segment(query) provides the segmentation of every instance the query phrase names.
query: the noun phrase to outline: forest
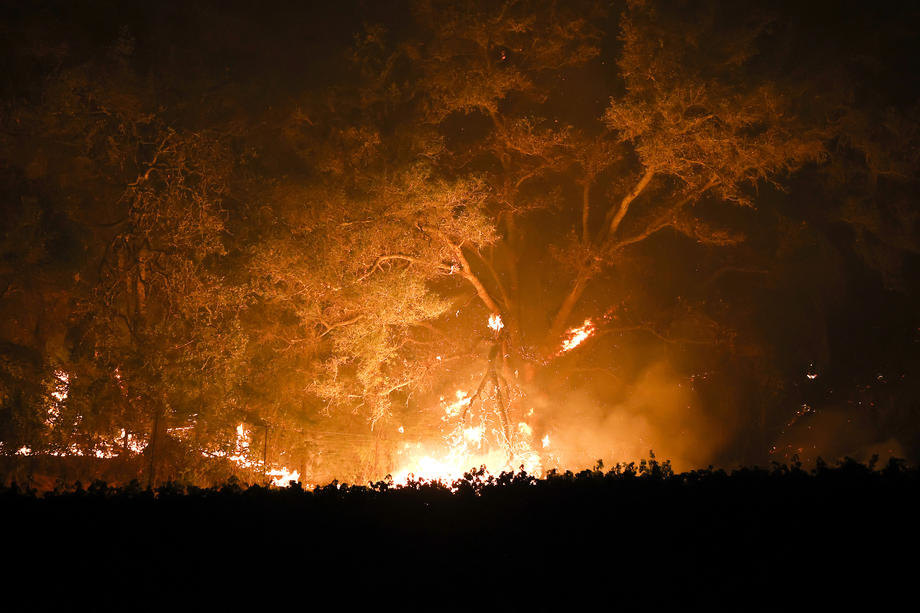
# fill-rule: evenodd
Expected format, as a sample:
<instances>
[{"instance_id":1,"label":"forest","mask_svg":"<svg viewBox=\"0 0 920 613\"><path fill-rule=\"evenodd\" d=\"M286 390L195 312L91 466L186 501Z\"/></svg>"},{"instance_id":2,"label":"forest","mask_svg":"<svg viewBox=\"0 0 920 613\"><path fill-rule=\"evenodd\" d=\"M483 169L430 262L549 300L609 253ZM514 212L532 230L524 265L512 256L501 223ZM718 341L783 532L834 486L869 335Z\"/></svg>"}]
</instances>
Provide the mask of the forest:
<instances>
[{"instance_id":1,"label":"forest","mask_svg":"<svg viewBox=\"0 0 920 613\"><path fill-rule=\"evenodd\" d=\"M451 0L220 2L4 1L0 16L0 483L51 491L77 481L207 488L223 483L407 483L418 477L451 481L478 467L536 475L658 456L679 471L871 458L920 460L920 206L920 105L918 96L920 9L913 3L680 0Z\"/></svg>"}]
</instances>

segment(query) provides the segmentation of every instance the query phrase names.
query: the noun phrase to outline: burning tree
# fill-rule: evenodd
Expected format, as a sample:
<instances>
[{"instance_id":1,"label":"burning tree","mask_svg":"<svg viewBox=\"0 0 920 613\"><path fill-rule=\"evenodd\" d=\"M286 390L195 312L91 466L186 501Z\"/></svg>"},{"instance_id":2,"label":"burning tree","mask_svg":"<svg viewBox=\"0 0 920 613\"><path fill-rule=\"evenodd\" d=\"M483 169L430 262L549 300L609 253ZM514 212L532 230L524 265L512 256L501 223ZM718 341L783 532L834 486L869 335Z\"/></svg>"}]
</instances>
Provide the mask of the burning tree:
<instances>
[{"instance_id":1,"label":"burning tree","mask_svg":"<svg viewBox=\"0 0 920 613\"><path fill-rule=\"evenodd\" d=\"M713 202L748 206L758 185L778 182L805 165L822 162L835 130L819 110L816 93L799 82L768 79L760 72L756 46L771 22L765 15L751 19L710 7L686 20L681 10L631 2L618 18L620 50L614 64L602 56L600 23L608 18L599 5L505 3L490 5L420 3L412 13L421 34L408 40L392 38L384 27L370 27L357 41L354 58L363 76L360 91L335 99L336 115L361 116L368 123L326 130L334 160L319 167L347 199L317 235L329 245L317 267L331 266L334 278L323 281L335 300L312 317L318 337L329 337L338 348L324 364L326 375L313 389L328 402L342 402L354 393L342 376L342 365L352 364L361 390L359 404L372 406L373 421L387 414L397 391L401 397L438 374L434 353L423 345L440 337L465 286L481 306L471 323L478 328L489 316L500 316L506 329L491 349L478 390L492 382L503 414L511 394L502 390L524 372L524 380L597 329L590 319L567 336L563 335L595 277L620 265L630 266L627 252L669 230L704 245L732 246L744 239L739 233L710 221ZM608 105L574 116L561 88L599 67L614 74L612 90L590 89L591 96L610 96ZM606 325L612 329L646 331L669 342L681 338L651 324L648 319ZM562 281L567 285L559 302L534 297L535 289ZM554 277L534 269L531 259L541 251L555 255ZM619 315L613 306L586 315L596 322ZM304 132L316 132L324 117L320 109ZM355 207L356 193L368 203Z\"/></svg>"},{"instance_id":2,"label":"burning tree","mask_svg":"<svg viewBox=\"0 0 920 613\"><path fill-rule=\"evenodd\" d=\"M160 463L169 474L203 474L215 458L264 473L270 464L303 466L325 446L352 457L355 478L375 477L402 463L394 454L422 454L412 433L444 433L454 465L474 457L535 467L553 439L534 401L590 371L614 381L597 394L626 394L621 364L649 364L653 355L699 346L687 387L694 386L704 361L743 362L755 384L776 391L764 333L748 322L760 296L748 286L777 285L781 276L818 293L831 283L796 256L816 230L779 205L782 190L803 180L813 185L824 216L854 229L858 253L897 287L901 265L916 248L911 196L916 174L916 116L857 88L828 43L820 56L800 52L812 35L773 6L667 2L430 1L368 9L364 26L339 23L349 41L263 82L284 82L280 90L246 91L220 56L198 76L167 43L138 55L127 25L97 54L85 57L39 39L20 49L41 77L4 101L2 154L8 230L1 239L0 306L4 315L0 367L3 455L28 446L56 453L143 449L148 473ZM59 371L68 377L68 397L52 399ZM835 267L832 240L823 238L824 270ZM265 45L262 66L278 66L277 45ZM743 284L747 304L729 295ZM767 432L770 422L762 408L758 427ZM222 17L206 11L199 18L218 23ZM279 23L262 32L272 42Z\"/></svg>"}]
</instances>

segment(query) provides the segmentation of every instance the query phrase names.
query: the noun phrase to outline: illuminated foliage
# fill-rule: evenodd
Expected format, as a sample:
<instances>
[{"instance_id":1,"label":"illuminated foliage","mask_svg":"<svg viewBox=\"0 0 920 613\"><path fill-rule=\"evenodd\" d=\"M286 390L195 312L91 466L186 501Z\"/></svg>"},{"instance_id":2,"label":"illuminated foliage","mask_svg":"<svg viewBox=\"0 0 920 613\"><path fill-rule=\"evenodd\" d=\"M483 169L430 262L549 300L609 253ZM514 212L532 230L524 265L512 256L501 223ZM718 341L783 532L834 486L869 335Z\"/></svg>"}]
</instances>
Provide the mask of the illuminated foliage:
<instances>
[{"instance_id":1,"label":"illuminated foliage","mask_svg":"<svg viewBox=\"0 0 920 613\"><path fill-rule=\"evenodd\" d=\"M830 358L834 305L857 293L865 276L908 294L917 248L917 101L898 89L899 53L861 30L820 34L821 11L772 3L457 1L422 0L366 7L359 20L332 5L318 10L312 38L270 11L245 21L257 43L241 52L233 17L209 8L187 13L208 26L205 41L149 17L158 10L139 6L115 26L97 26L81 13L74 31L24 12L22 27L2 25L10 75L0 108L0 213L0 440L5 457L26 446L37 454L119 455L135 473L203 480L237 468L250 479L272 466L289 469L321 463L332 432L357 438L334 451L353 475L380 477L407 427L428 436L443 426L444 397L463 397L462 415L488 411L506 447L549 436L547 411L575 388L593 398L589 414L610 425L614 408L652 388L693 416L704 373L720 371L727 404L749 412L747 397L768 398L738 429L762 451L784 432L792 395L784 362ZM55 398L58 372L68 376L67 398ZM713 456L731 434L710 444Z\"/></svg>"}]
</instances>

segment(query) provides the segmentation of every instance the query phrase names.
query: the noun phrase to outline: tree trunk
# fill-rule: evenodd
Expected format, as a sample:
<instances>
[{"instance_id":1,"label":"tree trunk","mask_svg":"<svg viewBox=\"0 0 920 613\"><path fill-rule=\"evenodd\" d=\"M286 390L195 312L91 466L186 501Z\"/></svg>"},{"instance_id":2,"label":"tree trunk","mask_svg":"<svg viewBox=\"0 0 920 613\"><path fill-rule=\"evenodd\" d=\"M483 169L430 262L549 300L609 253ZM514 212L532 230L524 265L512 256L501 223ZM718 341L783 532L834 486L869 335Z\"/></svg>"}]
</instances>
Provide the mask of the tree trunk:
<instances>
[{"instance_id":1,"label":"tree trunk","mask_svg":"<svg viewBox=\"0 0 920 613\"><path fill-rule=\"evenodd\" d=\"M509 318L514 320L515 328L519 328L519 323L521 320L521 307L520 276L518 254L518 229L513 216L510 212L507 215L506 228L507 232L506 243L509 247L506 251L507 257L507 269L509 276L509 291L510 295L515 297L514 303L507 305L509 312ZM511 333L517 335L519 330L510 330ZM517 346L520 339L519 334L515 340Z\"/></svg>"},{"instance_id":2,"label":"tree trunk","mask_svg":"<svg viewBox=\"0 0 920 613\"><path fill-rule=\"evenodd\" d=\"M148 470L148 489L152 489L156 487L156 457L158 449L159 435L161 417L162 409L158 407L155 413L150 445L150 458Z\"/></svg>"},{"instance_id":3,"label":"tree trunk","mask_svg":"<svg viewBox=\"0 0 920 613\"><path fill-rule=\"evenodd\" d=\"M591 276L587 268L583 268L578 274L569 292L566 296L552 323L548 334L544 344L547 351L553 348L564 331L573 310L575 306L581 297Z\"/></svg>"},{"instance_id":4,"label":"tree trunk","mask_svg":"<svg viewBox=\"0 0 920 613\"><path fill-rule=\"evenodd\" d=\"M375 432L374 457L372 479L377 480L379 477L379 449L380 435L381 429L377 429Z\"/></svg>"},{"instance_id":5,"label":"tree trunk","mask_svg":"<svg viewBox=\"0 0 920 613\"><path fill-rule=\"evenodd\" d=\"M267 459L267 455L269 432L269 427L266 423L265 427L263 447L263 458L262 463L263 481L266 485L269 481L268 476Z\"/></svg>"},{"instance_id":6,"label":"tree trunk","mask_svg":"<svg viewBox=\"0 0 920 613\"><path fill-rule=\"evenodd\" d=\"M462 276L472 284L478 295L483 302L493 313L500 314L501 310L482 283L472 270L466 257L463 255L461 247L453 245L454 249L463 268L461 272Z\"/></svg>"},{"instance_id":7,"label":"tree trunk","mask_svg":"<svg viewBox=\"0 0 920 613\"><path fill-rule=\"evenodd\" d=\"M630 205L642 192L648 185L655 174L654 170L648 169L643 175L631 191L622 199L618 208L614 212L613 208L608 214L609 226L606 231L606 237L613 237L617 231L621 223L628 211Z\"/></svg>"},{"instance_id":8,"label":"tree trunk","mask_svg":"<svg viewBox=\"0 0 920 613\"><path fill-rule=\"evenodd\" d=\"M592 177L585 177L583 184L582 203L582 241L585 246L587 246L591 243L591 239L589 229L590 207L590 192L593 179Z\"/></svg>"}]
</instances>

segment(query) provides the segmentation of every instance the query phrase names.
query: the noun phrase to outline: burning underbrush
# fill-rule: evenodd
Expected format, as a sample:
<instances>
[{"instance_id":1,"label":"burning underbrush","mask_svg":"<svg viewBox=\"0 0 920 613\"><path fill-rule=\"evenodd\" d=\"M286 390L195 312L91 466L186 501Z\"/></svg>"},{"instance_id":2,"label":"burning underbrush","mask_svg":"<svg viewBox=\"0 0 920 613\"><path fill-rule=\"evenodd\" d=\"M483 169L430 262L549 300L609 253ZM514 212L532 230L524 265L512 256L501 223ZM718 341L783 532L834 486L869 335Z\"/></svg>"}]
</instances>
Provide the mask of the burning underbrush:
<instances>
[{"instance_id":1,"label":"burning underbrush","mask_svg":"<svg viewBox=\"0 0 920 613\"><path fill-rule=\"evenodd\" d=\"M482 399L479 407L474 406L474 401L482 396L481 390L474 397L462 390L457 390L453 399L447 400L441 397L440 438L428 441L402 442L397 450L398 468L390 477L397 483L406 483L416 478L449 483L460 478L472 468L489 467L494 472L523 472L540 475L543 468L543 447L549 445L549 436L544 434L542 442L524 415L516 422L510 422L508 411L490 409L500 400L498 390ZM534 417L531 409L529 417Z\"/></svg>"},{"instance_id":2,"label":"burning underbrush","mask_svg":"<svg viewBox=\"0 0 920 613\"><path fill-rule=\"evenodd\" d=\"M487 376L477 388L476 374L457 376L458 380L471 382L438 400L435 407L420 413L435 418L405 427L399 425L393 462L389 474L396 483L405 483L412 478L452 482L472 468L486 467L492 474L521 471L541 477L549 468L577 471L592 467L599 457L620 464L640 461L652 451L671 459L675 468L685 471L711 465L726 441L729 426L702 411L692 390L666 362L655 363L638 374L633 381L623 385L619 396L608 400L567 388L553 397L539 387L512 374L505 378ZM554 359L582 344L596 329L589 319L581 326L568 331Z\"/></svg>"},{"instance_id":3,"label":"burning underbrush","mask_svg":"<svg viewBox=\"0 0 920 613\"><path fill-rule=\"evenodd\" d=\"M122 486L110 485L99 479L85 487L78 481L42 493L23 484L0 485L0 504L18 500L45 500L91 496L97 499L134 498L149 500L180 497L205 498L234 495L290 499L290 494L307 496L315 499L332 497L341 501L369 497L376 499L403 491L460 495L465 493L486 494L493 491L522 492L517 486L526 486L528 491L562 491L572 487L594 489L599 492L611 489L641 497L663 487L672 495L701 488L716 493L721 489L745 488L755 483L763 494L775 489L839 487L843 489L902 487L912 491L920 484L920 468L908 466L904 460L892 458L880 467L877 455L866 464L847 458L831 465L819 460L814 468L807 471L799 461L791 465L775 463L770 467L740 468L730 472L710 468L676 473L668 460L660 461L653 457L638 462L618 463L608 467L599 459L592 468L576 472L551 469L538 476L521 469L491 473L483 466L467 470L455 478L408 475L405 479L397 480L392 477L362 485L334 481L325 485L306 484L292 479L283 485L272 481L262 484L248 484L234 477L219 485L204 487L168 482L157 488L145 488L136 480Z\"/></svg>"}]
</instances>

